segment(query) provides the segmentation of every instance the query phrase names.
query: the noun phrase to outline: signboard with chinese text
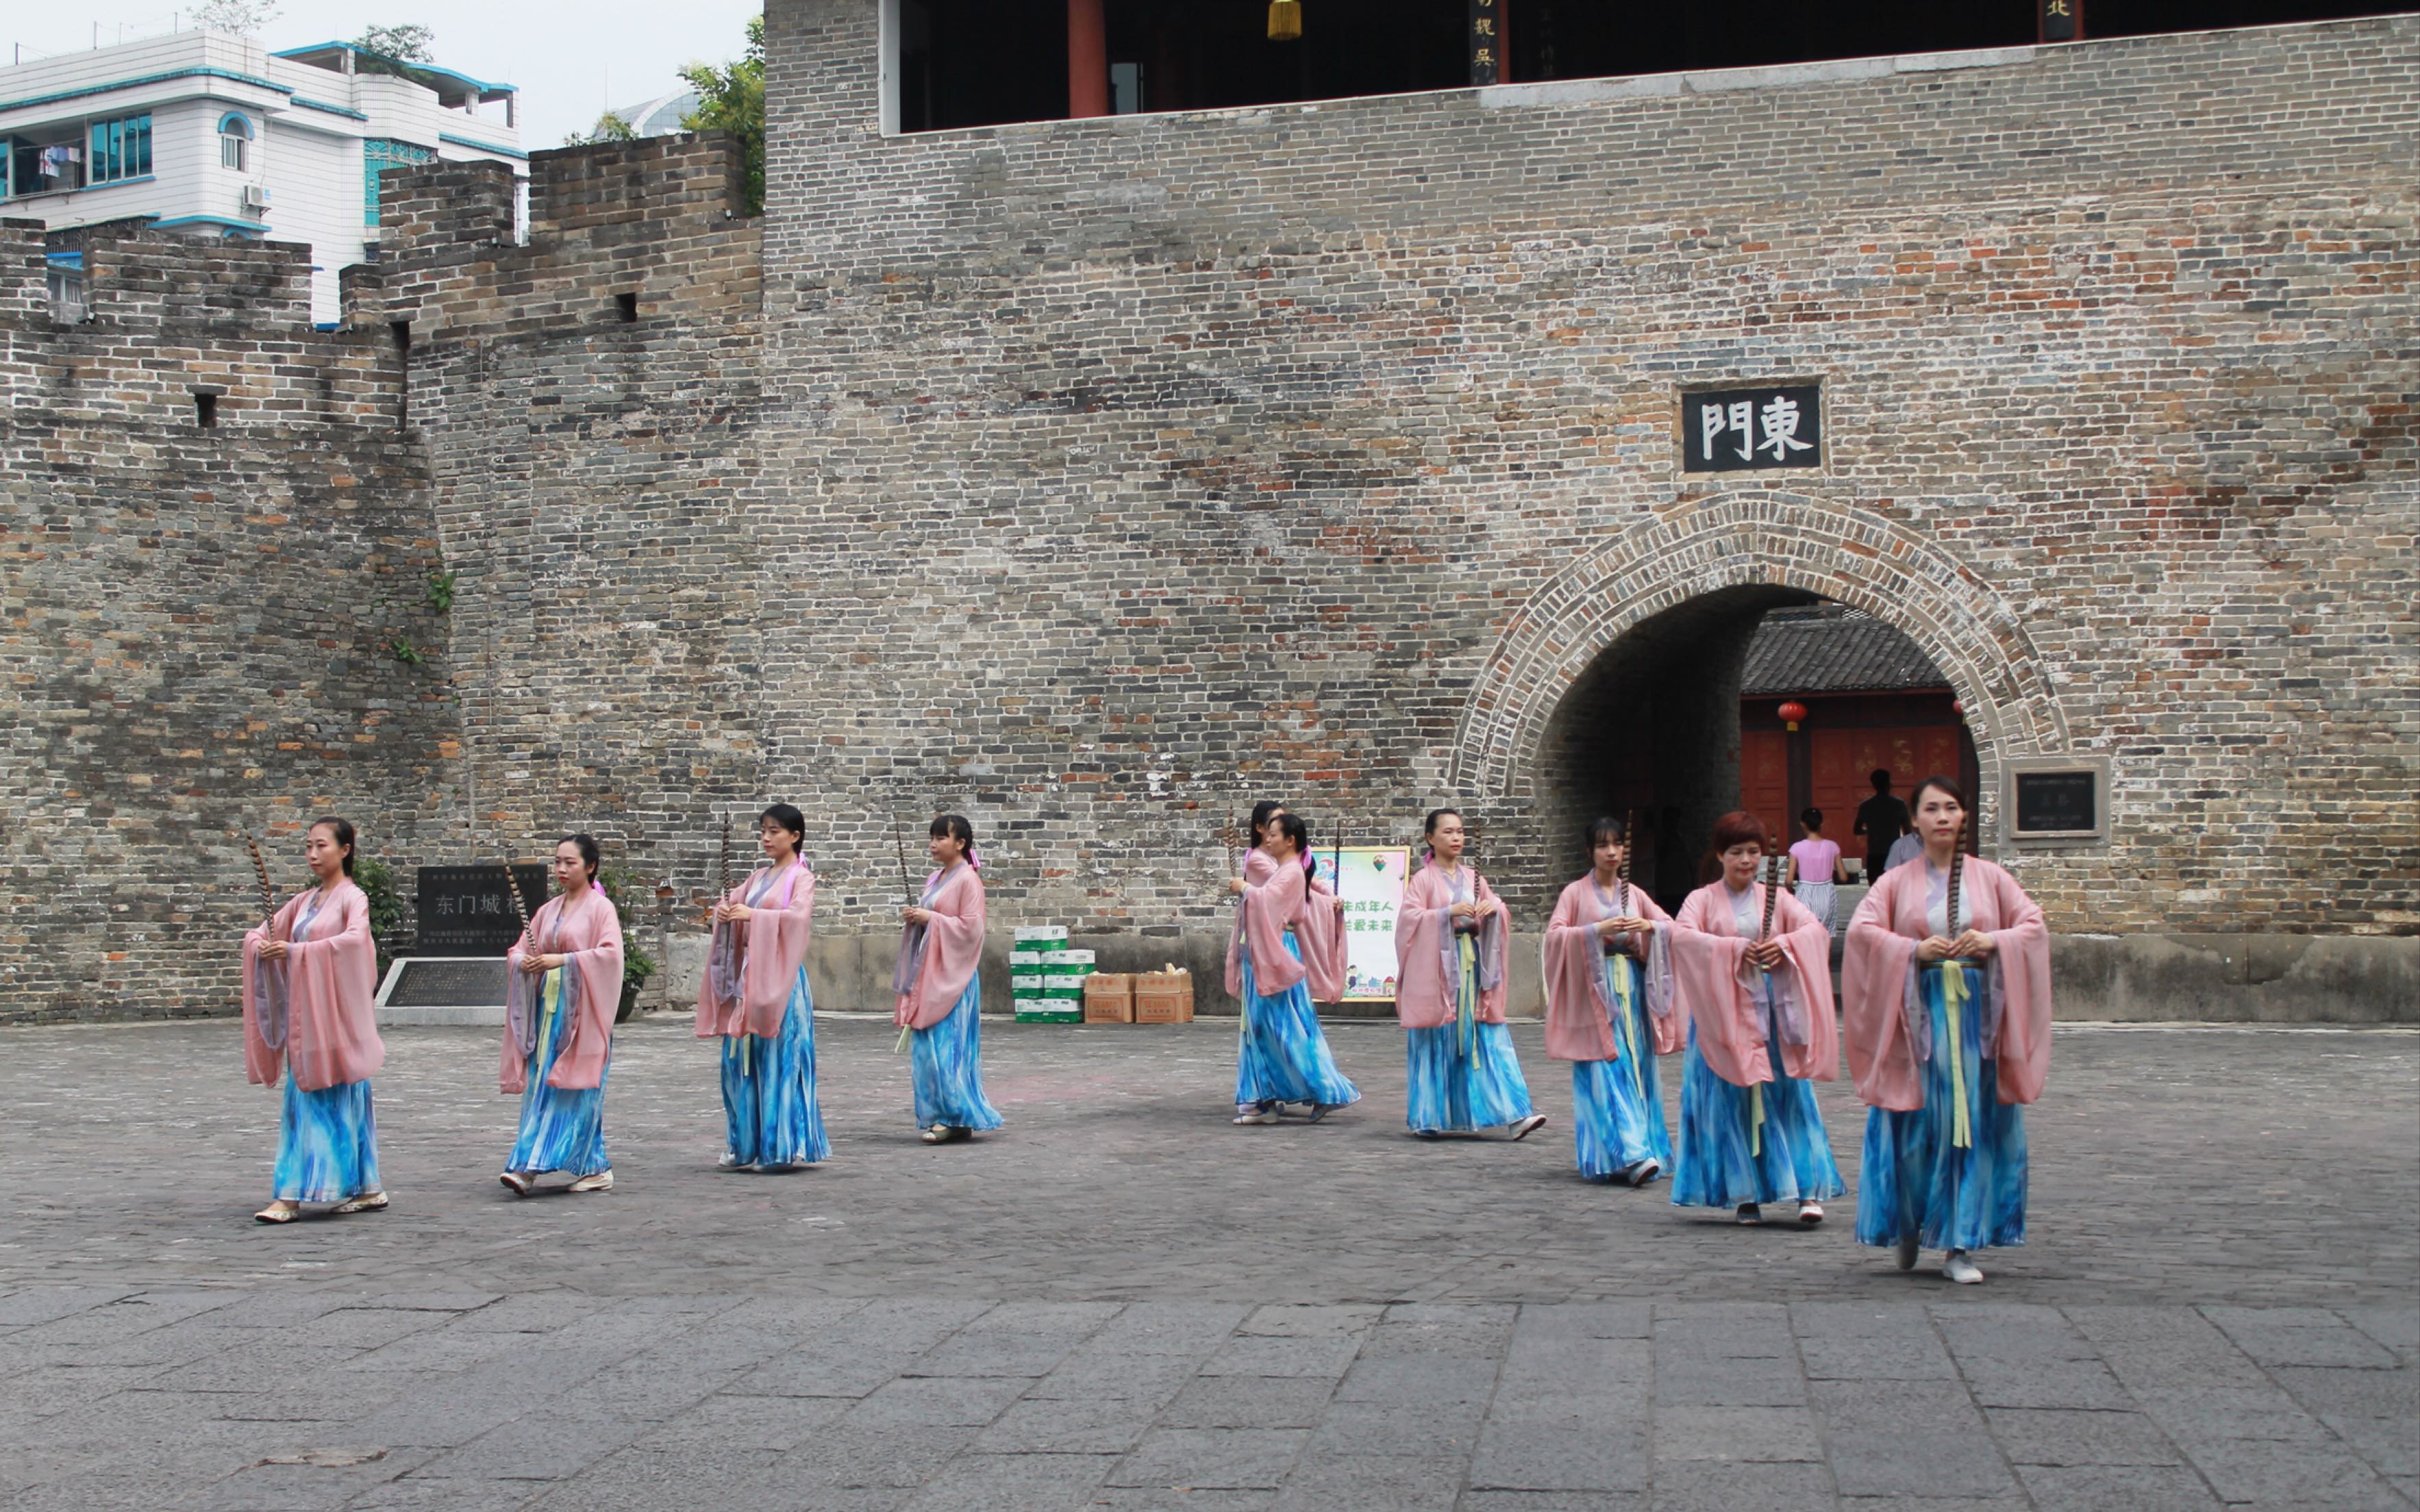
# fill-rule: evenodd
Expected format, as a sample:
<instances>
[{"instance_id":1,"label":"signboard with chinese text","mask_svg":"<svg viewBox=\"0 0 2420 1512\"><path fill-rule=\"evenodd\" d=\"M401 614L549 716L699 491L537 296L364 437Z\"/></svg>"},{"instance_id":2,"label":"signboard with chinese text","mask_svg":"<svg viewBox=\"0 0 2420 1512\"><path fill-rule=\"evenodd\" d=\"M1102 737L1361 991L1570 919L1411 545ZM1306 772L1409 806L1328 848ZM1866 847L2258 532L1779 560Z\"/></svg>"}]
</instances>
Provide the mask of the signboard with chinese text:
<instances>
[{"instance_id":1,"label":"signboard with chinese text","mask_svg":"<svg viewBox=\"0 0 2420 1512\"><path fill-rule=\"evenodd\" d=\"M1500 81L1504 60L1503 41L1502 0L1468 0L1468 20L1469 84L1473 86L1493 85Z\"/></svg>"},{"instance_id":2,"label":"signboard with chinese text","mask_svg":"<svg viewBox=\"0 0 2420 1512\"><path fill-rule=\"evenodd\" d=\"M2041 42L2062 42L2079 40L2082 35L2082 0L2039 0L2039 36Z\"/></svg>"},{"instance_id":3,"label":"signboard with chinese text","mask_svg":"<svg viewBox=\"0 0 2420 1512\"><path fill-rule=\"evenodd\" d=\"M1336 869L1340 852L1328 849L1313 849L1317 872L1344 902L1347 948L1347 981L1343 998L1349 1001L1391 1001L1395 995L1397 965L1395 951L1396 920L1407 874L1409 852L1402 847L1345 847L1341 850L1343 876L1340 886Z\"/></svg>"},{"instance_id":4,"label":"signboard with chinese text","mask_svg":"<svg viewBox=\"0 0 2420 1512\"><path fill-rule=\"evenodd\" d=\"M1681 404L1684 472L1819 467L1823 466L1821 387L1809 384L1684 393Z\"/></svg>"},{"instance_id":5,"label":"signboard with chinese text","mask_svg":"<svg viewBox=\"0 0 2420 1512\"><path fill-rule=\"evenodd\" d=\"M418 954L466 957L505 955L522 928L506 889L505 870L502 865L424 868L417 869L415 949ZM533 916L548 896L546 867L528 863L512 868L523 903Z\"/></svg>"}]
</instances>

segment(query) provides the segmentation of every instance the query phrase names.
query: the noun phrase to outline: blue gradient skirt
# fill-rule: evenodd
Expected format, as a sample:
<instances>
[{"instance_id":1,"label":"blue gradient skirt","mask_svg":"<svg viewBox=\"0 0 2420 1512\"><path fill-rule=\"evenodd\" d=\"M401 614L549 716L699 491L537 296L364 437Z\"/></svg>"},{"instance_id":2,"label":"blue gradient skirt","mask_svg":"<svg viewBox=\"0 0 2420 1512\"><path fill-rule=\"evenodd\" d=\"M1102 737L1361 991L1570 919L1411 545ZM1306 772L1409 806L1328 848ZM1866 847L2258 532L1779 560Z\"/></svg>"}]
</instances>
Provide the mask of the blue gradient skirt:
<instances>
[{"instance_id":1,"label":"blue gradient skirt","mask_svg":"<svg viewBox=\"0 0 2420 1512\"><path fill-rule=\"evenodd\" d=\"M520 1103L519 1134L505 1169L524 1176L562 1170L582 1178L611 1169L600 1125L611 1055L595 1089L559 1089L546 1085L545 1078L554 1065L561 1050L561 967L545 973L538 1041L527 1064L527 1084Z\"/></svg>"},{"instance_id":2,"label":"blue gradient skirt","mask_svg":"<svg viewBox=\"0 0 2420 1512\"><path fill-rule=\"evenodd\" d=\"M1606 959L1606 971L1623 973L1629 989L1626 1008L1614 985L1607 983L1607 996L1615 1005L1611 1024L1621 1054L1616 1060L1573 1062L1575 1152L1578 1171L1586 1179L1603 1181L1650 1158L1669 1173L1675 1159L1665 1119L1643 980L1636 962L1624 954Z\"/></svg>"},{"instance_id":3,"label":"blue gradient skirt","mask_svg":"<svg viewBox=\"0 0 2420 1512\"><path fill-rule=\"evenodd\" d=\"M1451 1024L1431 1028L1407 1030L1407 1126L1417 1133L1463 1133L1512 1124L1532 1114L1531 1102L1507 1025L1478 1022L1468 1026L1474 1032L1471 1054L1463 1053L1464 1026Z\"/></svg>"},{"instance_id":4,"label":"blue gradient skirt","mask_svg":"<svg viewBox=\"0 0 2420 1512\"><path fill-rule=\"evenodd\" d=\"M985 1096L981 1081L979 1038L980 974L976 973L950 1014L931 1028L912 1031L912 1066L915 1116L919 1128L945 1127L978 1131L999 1129L1004 1120Z\"/></svg>"},{"instance_id":5,"label":"blue gradient skirt","mask_svg":"<svg viewBox=\"0 0 2420 1512\"><path fill-rule=\"evenodd\" d=\"M1863 1243L1889 1247L1912 1226L1924 1247L1967 1250L2021 1245L2024 1241L2027 1158L2022 1106L1998 1103L1995 1061L1984 1056L1979 1037L1984 972L1966 965L1966 999L1958 1015L1956 1072L1964 1084L1969 1145L1956 1145L1951 1024L1938 968L1920 970L1920 992L1932 1022L1933 1054L1924 1071L1925 1108L1910 1111L1870 1108L1864 1141L1855 1237Z\"/></svg>"},{"instance_id":6,"label":"blue gradient skirt","mask_svg":"<svg viewBox=\"0 0 2420 1512\"><path fill-rule=\"evenodd\" d=\"M727 1149L737 1165L775 1167L821 1162L830 1153L816 1097L812 994L804 966L800 967L778 1033L771 1039L752 1035L723 1036L721 1072L727 1128Z\"/></svg>"},{"instance_id":7,"label":"blue gradient skirt","mask_svg":"<svg viewBox=\"0 0 2420 1512\"><path fill-rule=\"evenodd\" d=\"M1359 1101L1360 1094L1337 1067L1310 996L1307 982L1299 982L1274 996L1258 995L1249 952L1241 964L1243 1010L1234 1097L1238 1108L1295 1102L1340 1107ZM1287 948L1300 959L1294 934L1285 934Z\"/></svg>"},{"instance_id":8,"label":"blue gradient skirt","mask_svg":"<svg viewBox=\"0 0 2420 1512\"><path fill-rule=\"evenodd\" d=\"M1748 1203L1825 1200L1845 1191L1823 1127L1811 1084L1783 1074L1777 1026L1767 1000L1767 1045L1774 1080L1754 1088L1736 1087L1719 1078L1701 1057L1693 1023L1686 1048L1681 1105L1681 1130L1672 1199L1674 1205L1730 1208Z\"/></svg>"},{"instance_id":9,"label":"blue gradient skirt","mask_svg":"<svg viewBox=\"0 0 2420 1512\"><path fill-rule=\"evenodd\" d=\"M274 1199L285 1201L334 1202L382 1190L377 1159L372 1085L368 1080L339 1084L312 1092L298 1088L289 1074L286 1083L281 1118L280 1141L272 1176Z\"/></svg>"}]
</instances>

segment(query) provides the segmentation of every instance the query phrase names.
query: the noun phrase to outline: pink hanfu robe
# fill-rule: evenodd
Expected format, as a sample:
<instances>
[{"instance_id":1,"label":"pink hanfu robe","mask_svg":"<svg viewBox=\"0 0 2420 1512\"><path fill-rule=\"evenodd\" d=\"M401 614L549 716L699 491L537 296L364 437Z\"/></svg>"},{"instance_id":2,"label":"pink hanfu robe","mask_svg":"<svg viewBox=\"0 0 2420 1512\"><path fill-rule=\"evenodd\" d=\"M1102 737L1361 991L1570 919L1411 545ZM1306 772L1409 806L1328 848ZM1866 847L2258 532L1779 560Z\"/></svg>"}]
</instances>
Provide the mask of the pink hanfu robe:
<instances>
[{"instance_id":1,"label":"pink hanfu robe","mask_svg":"<svg viewBox=\"0 0 2420 1512\"><path fill-rule=\"evenodd\" d=\"M1406 882L1398 916L1396 947L1398 961L1396 1010L1400 1023L1407 1029L1434 1028L1455 1023L1459 1015L1455 933L1450 910L1455 902L1485 902L1497 899L1493 887L1473 868L1462 868L1466 886L1461 898L1445 870L1431 860ZM1504 1024L1509 933L1501 908L1488 914L1471 938L1474 948L1477 992L1473 1015L1478 1023Z\"/></svg>"},{"instance_id":2,"label":"pink hanfu robe","mask_svg":"<svg viewBox=\"0 0 2420 1512\"><path fill-rule=\"evenodd\" d=\"M1623 899L1621 883L1600 887L1592 872L1569 885L1559 897L1541 945L1542 977L1546 996L1545 1037L1548 1055L1572 1062L1575 1162L1583 1178L1641 1185L1672 1166L1674 1156L1665 1118L1655 1056L1681 1048L1683 1017L1674 1008L1668 945L1669 919L1659 906L1634 886ZM1596 925L1626 913L1651 921L1645 933L1617 936L1610 950Z\"/></svg>"},{"instance_id":3,"label":"pink hanfu robe","mask_svg":"<svg viewBox=\"0 0 2420 1512\"><path fill-rule=\"evenodd\" d=\"M1770 986L1779 1036L1777 1048L1784 1073L1794 1079L1837 1080L1838 1043L1829 966L1830 935L1818 918L1784 889L1776 897L1772 929L1786 956L1769 977L1746 961L1754 932L1741 933L1729 887L1719 880L1688 895L1668 936L1676 993L1690 1015L1699 1052L1717 1076L1736 1087L1772 1082L1764 991ZM1750 884L1748 909L1761 922L1764 903L1764 883Z\"/></svg>"},{"instance_id":4,"label":"pink hanfu robe","mask_svg":"<svg viewBox=\"0 0 2420 1512\"><path fill-rule=\"evenodd\" d=\"M912 1081L917 1124L927 1131L939 1129L956 1138L1001 1126L1003 1120L983 1091L980 1065L980 963L985 942L985 897L976 867L963 861L927 878L920 904L933 914L929 923L906 925L894 970L894 1023L912 1030Z\"/></svg>"},{"instance_id":5,"label":"pink hanfu robe","mask_svg":"<svg viewBox=\"0 0 2420 1512\"><path fill-rule=\"evenodd\" d=\"M315 914L305 940L292 940L293 928L318 889L300 893L280 908L270 927L256 926L244 936L242 985L245 1062L248 1080L256 1085L276 1086L284 1070L290 1068L294 1086L307 1092L368 1080L383 1064L383 1045L375 1026L376 948L368 926L366 896L348 878L338 882ZM290 942L286 962L260 961L258 951L272 937Z\"/></svg>"},{"instance_id":6,"label":"pink hanfu robe","mask_svg":"<svg viewBox=\"0 0 2420 1512\"><path fill-rule=\"evenodd\" d=\"M1542 972L1545 995L1545 1046L1550 1057L1570 1061L1614 1060L1621 1057L1613 1022L1618 1004L1606 996L1606 952L1597 924L1618 915L1619 899L1600 892L1591 874L1574 881L1560 894L1542 943ZM1668 939L1670 917L1635 885L1628 890L1629 914L1656 923L1644 941L1625 934L1616 943L1642 967L1652 1054L1670 1054L1681 1049L1685 1026L1675 1009Z\"/></svg>"},{"instance_id":7,"label":"pink hanfu robe","mask_svg":"<svg viewBox=\"0 0 2420 1512\"><path fill-rule=\"evenodd\" d=\"M708 968L700 983L695 1032L699 1039L750 1035L768 1040L778 1038L809 949L816 877L802 862L793 860L767 883L767 869L759 868L721 900L723 903L752 906L752 916L744 921L716 924L709 950ZM750 905L749 899L762 890L762 902Z\"/></svg>"},{"instance_id":8,"label":"pink hanfu robe","mask_svg":"<svg viewBox=\"0 0 2420 1512\"><path fill-rule=\"evenodd\" d=\"M531 1060L541 1049L543 1020L552 1017L543 1085L561 1090L600 1089L609 1060L611 1038L622 991L624 946L617 911L600 888L591 886L569 906L561 893L546 902L532 919L528 932L508 950L507 1017L500 1062L500 1090L512 1095L526 1090ZM564 955L565 965L538 980L521 969L520 963L531 953Z\"/></svg>"},{"instance_id":9,"label":"pink hanfu robe","mask_svg":"<svg viewBox=\"0 0 2420 1512\"><path fill-rule=\"evenodd\" d=\"M1861 1098L1872 1107L1907 1111L1925 1106L1922 1067L1930 1039L1919 990L1916 947L1932 932L1927 920L1929 866L1912 864L1887 872L1870 889L1853 917L1844 946L1842 993L1847 1058ZM1961 925L1992 935L1997 948L1982 967L1985 991L1981 1011L1986 1054L1996 1061L1998 1102L2026 1104L2039 1099L2047 1079L2052 1021L2048 934L2043 912L2004 869L1986 859L1968 856L1961 868Z\"/></svg>"},{"instance_id":10,"label":"pink hanfu robe","mask_svg":"<svg viewBox=\"0 0 2420 1512\"><path fill-rule=\"evenodd\" d=\"M1345 983L1347 941L1336 910L1334 892L1322 881L1307 872L1307 896L1278 929L1279 937L1291 929L1300 952L1298 975L1272 966L1272 970L1290 979L1280 981L1277 976L1263 975L1257 983L1264 994L1272 996L1298 981L1308 980L1310 996L1315 1001L1334 1002L1342 999ZM1225 991L1240 999L1242 989L1241 965L1245 948L1248 895L1237 898L1225 967ZM1254 848L1246 857L1243 878L1249 887L1260 888L1279 874L1280 868L1264 850Z\"/></svg>"},{"instance_id":11,"label":"pink hanfu robe","mask_svg":"<svg viewBox=\"0 0 2420 1512\"><path fill-rule=\"evenodd\" d=\"M1857 1237L1862 1243L1967 1252L2024 1242L2029 1163L2023 1107L2040 1096L2046 1078L2052 1015L2046 924L2041 911L2002 868L1971 856L1962 859L1957 919L1949 918L1948 873L1921 859L1890 871L1875 885L1852 919L1845 946L1843 982L1848 1057L1861 1095L1869 1105L1858 1196ZM1916 948L1928 935L1954 939L1968 927L1991 936L1996 946L1990 957L1918 964ZM1914 1248L1900 1248L1902 1263L1912 1262Z\"/></svg>"}]
</instances>

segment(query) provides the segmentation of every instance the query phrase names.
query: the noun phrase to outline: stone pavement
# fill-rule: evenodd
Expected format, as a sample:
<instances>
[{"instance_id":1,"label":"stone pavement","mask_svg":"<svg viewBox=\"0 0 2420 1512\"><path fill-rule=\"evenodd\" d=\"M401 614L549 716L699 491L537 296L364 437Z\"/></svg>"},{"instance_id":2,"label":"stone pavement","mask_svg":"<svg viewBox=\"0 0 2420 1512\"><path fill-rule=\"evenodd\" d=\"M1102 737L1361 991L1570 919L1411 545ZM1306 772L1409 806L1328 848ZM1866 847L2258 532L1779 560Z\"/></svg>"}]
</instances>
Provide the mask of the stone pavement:
<instances>
[{"instance_id":1,"label":"stone pavement","mask_svg":"<svg viewBox=\"0 0 2420 1512\"><path fill-rule=\"evenodd\" d=\"M2014 1507L2413 1506L2420 1478L2420 1035L2061 1026L2050 1093L2029 1117L2034 1154L2031 1242L1983 1257L1989 1285L1957 1289L1852 1242L1848 1200L1823 1227L1745 1230L1572 1176L1567 1072L1515 1029L1548 1129L1529 1141L1415 1142L1402 1135L1402 1041L1388 1026L1338 1026L1338 1055L1368 1098L1325 1126L1228 1127L1233 1025L1080 1028L985 1025L987 1081L1011 1127L971 1146L923 1148L906 1117L907 1066L886 1024L818 1023L830 1165L783 1178L715 1172L720 1114L709 1051L672 1020L643 1020L618 1040L608 1116L620 1186L607 1196L515 1199L492 1181L513 1121L485 1032L398 1029L378 1084L390 1213L264 1229L245 1217L264 1196L277 1099L242 1084L230 1024L11 1030L0 1050L0 1507L1456 1508L1495 1512L1774 1505ZM1861 1113L1845 1083L1823 1090L1836 1149L1854 1183Z\"/></svg>"}]
</instances>

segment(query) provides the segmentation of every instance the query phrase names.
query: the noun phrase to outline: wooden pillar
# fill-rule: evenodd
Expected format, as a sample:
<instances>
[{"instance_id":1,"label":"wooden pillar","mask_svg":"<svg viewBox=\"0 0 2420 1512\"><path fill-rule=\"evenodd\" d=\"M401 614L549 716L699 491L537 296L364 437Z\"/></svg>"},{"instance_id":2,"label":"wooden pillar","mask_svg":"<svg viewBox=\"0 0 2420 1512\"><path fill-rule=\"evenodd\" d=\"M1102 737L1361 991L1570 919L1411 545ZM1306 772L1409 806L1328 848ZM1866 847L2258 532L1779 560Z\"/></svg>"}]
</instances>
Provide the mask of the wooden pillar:
<instances>
[{"instance_id":1,"label":"wooden pillar","mask_svg":"<svg viewBox=\"0 0 2420 1512\"><path fill-rule=\"evenodd\" d=\"M1110 114L1104 0L1067 0L1068 118L1103 117Z\"/></svg>"}]
</instances>

